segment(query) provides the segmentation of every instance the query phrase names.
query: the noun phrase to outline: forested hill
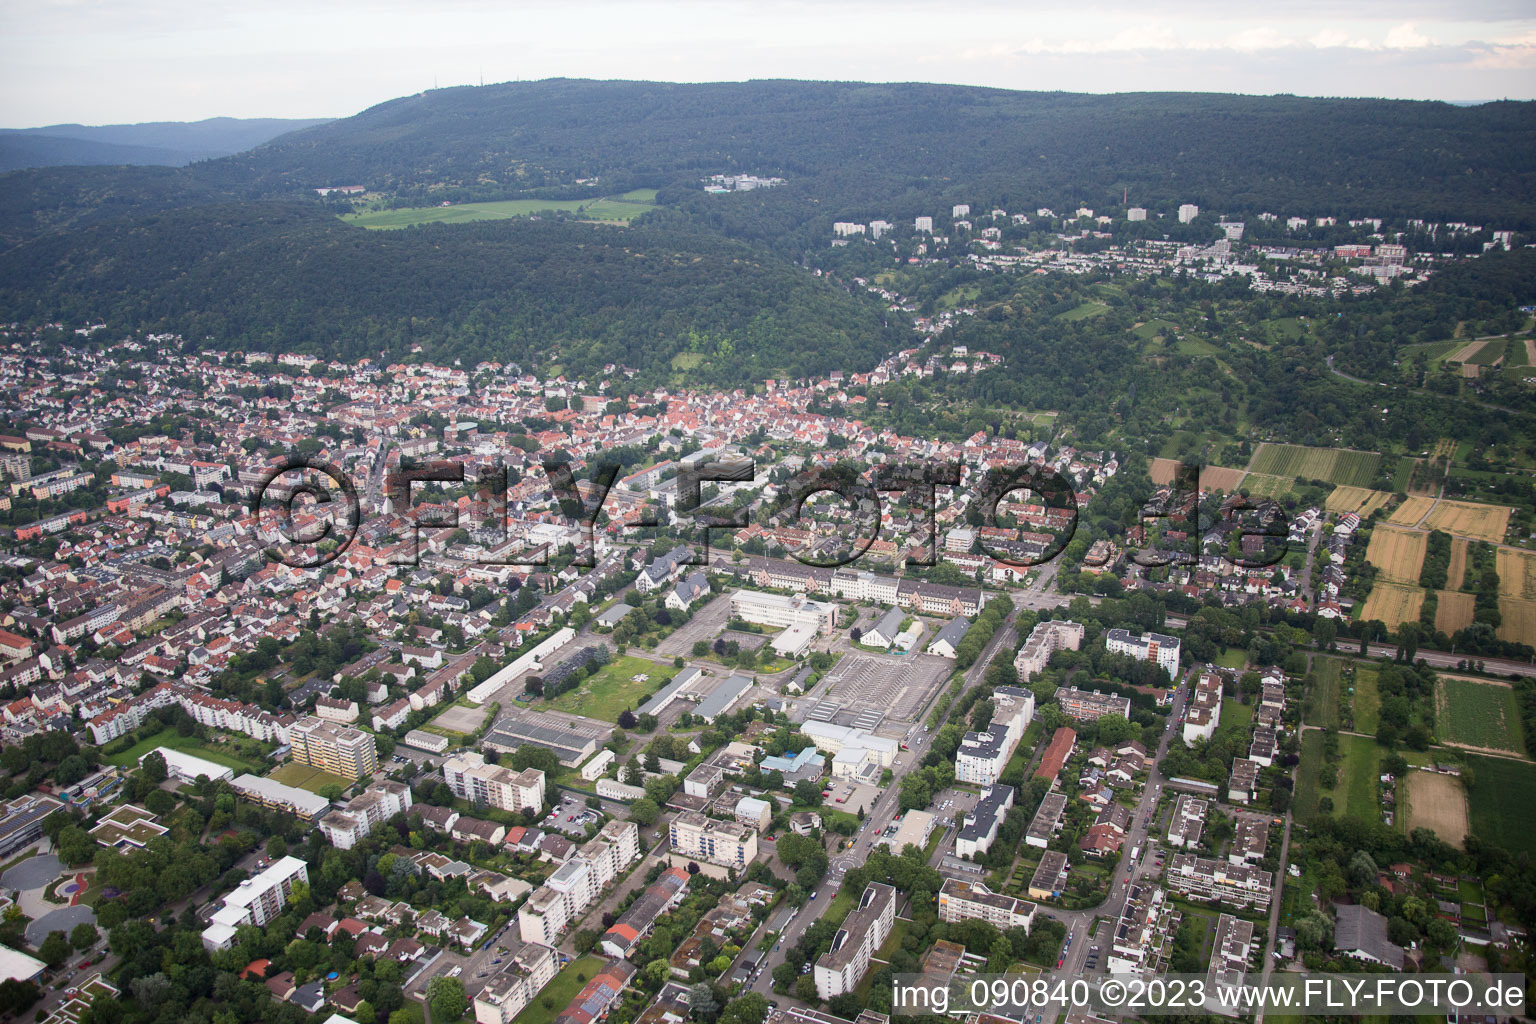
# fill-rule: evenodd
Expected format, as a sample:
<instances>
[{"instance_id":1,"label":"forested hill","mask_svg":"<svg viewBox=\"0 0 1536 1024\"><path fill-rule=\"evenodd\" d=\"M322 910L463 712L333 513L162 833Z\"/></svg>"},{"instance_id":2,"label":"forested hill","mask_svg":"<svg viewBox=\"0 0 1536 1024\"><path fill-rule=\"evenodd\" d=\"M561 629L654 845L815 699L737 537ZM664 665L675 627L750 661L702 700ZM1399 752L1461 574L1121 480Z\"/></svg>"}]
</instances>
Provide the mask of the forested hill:
<instances>
[{"instance_id":1,"label":"forested hill","mask_svg":"<svg viewBox=\"0 0 1536 1024\"><path fill-rule=\"evenodd\" d=\"M994 196L1017 204L1118 202L1125 188L1140 202L1191 202L1236 212L1269 210L1507 220L1518 206L1524 227L1535 223L1536 171L1528 157L1536 129L1536 103L1495 103L1465 108L1441 103L1153 93L1099 96L950 86L764 81L700 85L552 80L438 90L393 100L348 118L294 133L201 170L233 186L253 180L269 190L354 182L387 192L447 184L483 191L563 186L597 176L608 192L635 185L695 184L700 174L731 171L781 175L808 195L880 214L896 198L949 194L962 201Z\"/></svg>"},{"instance_id":2,"label":"forested hill","mask_svg":"<svg viewBox=\"0 0 1536 1024\"><path fill-rule=\"evenodd\" d=\"M107 322L243 348L303 352L346 359L406 355L415 344L437 362L496 358L591 375L612 362L700 383L733 383L784 374L808 375L872 363L910 337L873 300L738 243L705 234L544 221L425 227L402 232L371 232L347 226L313 203L206 204L49 235L0 255L0 307L6 318Z\"/></svg>"}]
</instances>

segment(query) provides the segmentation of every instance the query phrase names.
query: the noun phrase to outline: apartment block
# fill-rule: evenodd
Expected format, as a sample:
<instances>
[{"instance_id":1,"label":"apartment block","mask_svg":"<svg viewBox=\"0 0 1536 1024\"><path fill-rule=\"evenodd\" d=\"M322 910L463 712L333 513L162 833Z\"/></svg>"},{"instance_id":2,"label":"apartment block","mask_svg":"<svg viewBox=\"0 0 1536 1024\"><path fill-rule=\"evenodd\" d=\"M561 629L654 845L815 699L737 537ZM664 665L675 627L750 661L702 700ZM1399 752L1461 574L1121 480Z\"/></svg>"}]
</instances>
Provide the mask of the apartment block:
<instances>
[{"instance_id":1,"label":"apartment block","mask_svg":"<svg viewBox=\"0 0 1536 1024\"><path fill-rule=\"evenodd\" d=\"M224 897L222 907L213 914L209 925L202 933L203 945L211 951L229 948L238 927L244 925L263 927L279 916L288 903L296 883L308 884L307 866L302 859L286 855L257 875L241 882L235 890Z\"/></svg>"},{"instance_id":2,"label":"apartment block","mask_svg":"<svg viewBox=\"0 0 1536 1024\"><path fill-rule=\"evenodd\" d=\"M684 811L675 818L670 827L670 849L676 854L743 871L754 861L758 851L757 831L736 822L711 819L696 811Z\"/></svg>"},{"instance_id":3,"label":"apartment block","mask_svg":"<svg viewBox=\"0 0 1536 1024\"><path fill-rule=\"evenodd\" d=\"M1025 841L1028 846L1045 849L1062 822L1067 802L1067 795L1060 791L1054 790L1046 794L1026 831Z\"/></svg>"},{"instance_id":4,"label":"apartment block","mask_svg":"<svg viewBox=\"0 0 1536 1024\"><path fill-rule=\"evenodd\" d=\"M1169 904L1164 890L1146 884L1134 884L1130 888L1119 918L1115 925L1106 961L1107 971L1112 974L1133 974L1140 975L1161 973L1165 968L1182 915Z\"/></svg>"},{"instance_id":5,"label":"apartment block","mask_svg":"<svg viewBox=\"0 0 1536 1024\"><path fill-rule=\"evenodd\" d=\"M1004 931L1014 927L1031 928L1037 904L1003 894L993 893L984 884L949 878L944 881L938 896L939 915L941 920L950 923L971 919L983 920Z\"/></svg>"},{"instance_id":6,"label":"apartment block","mask_svg":"<svg viewBox=\"0 0 1536 1024\"><path fill-rule=\"evenodd\" d=\"M1015 792L1013 787L999 784L990 787L984 791L956 837L956 856L974 857L987 852L995 840L1002 822L1008 811L1014 804Z\"/></svg>"},{"instance_id":7,"label":"apartment block","mask_svg":"<svg viewBox=\"0 0 1536 1024\"><path fill-rule=\"evenodd\" d=\"M318 826L333 846L340 849L349 849L395 815L405 812L412 806L413 800L409 786L389 780L381 780L371 784L360 794L352 798L343 810L332 810L321 818Z\"/></svg>"},{"instance_id":8,"label":"apartment block","mask_svg":"<svg viewBox=\"0 0 1536 1024\"><path fill-rule=\"evenodd\" d=\"M1129 698L1111 693L1102 693L1098 690L1086 691L1074 686L1060 687L1055 695L1064 713L1079 720L1094 721L1106 715L1118 715L1129 719L1131 703Z\"/></svg>"},{"instance_id":9,"label":"apartment block","mask_svg":"<svg viewBox=\"0 0 1536 1024\"><path fill-rule=\"evenodd\" d=\"M890 934L895 916L896 890L887 884L871 883L862 894L859 904L848 916L834 937L831 948L816 961L814 974L818 997L825 1000L854 990L868 968L872 957Z\"/></svg>"},{"instance_id":10,"label":"apartment block","mask_svg":"<svg viewBox=\"0 0 1536 1024\"><path fill-rule=\"evenodd\" d=\"M503 965L474 999L474 1008L477 1024L508 1024L531 1003L537 994L558 972L560 964L559 954L552 947L537 943L525 942L511 950L503 958Z\"/></svg>"},{"instance_id":11,"label":"apartment block","mask_svg":"<svg viewBox=\"0 0 1536 1024\"><path fill-rule=\"evenodd\" d=\"M1268 910L1273 888L1273 874L1245 863L1236 865L1226 861L1199 857L1191 853L1180 853L1171 858L1167 874L1167 886L1171 891L1197 899L1220 902L1237 907L1252 907L1261 911Z\"/></svg>"},{"instance_id":12,"label":"apartment block","mask_svg":"<svg viewBox=\"0 0 1536 1024\"><path fill-rule=\"evenodd\" d=\"M372 734L307 715L290 728L290 744L294 761L349 779L359 779L373 774L378 768L375 743Z\"/></svg>"},{"instance_id":13,"label":"apartment block","mask_svg":"<svg viewBox=\"0 0 1536 1024\"><path fill-rule=\"evenodd\" d=\"M523 941L552 945L591 905L601 894L639 855L639 832L636 823L611 820L587 843L549 877L544 884L530 894L519 913L519 930Z\"/></svg>"},{"instance_id":14,"label":"apartment block","mask_svg":"<svg viewBox=\"0 0 1536 1024\"><path fill-rule=\"evenodd\" d=\"M1177 799L1171 815L1166 841L1173 847L1198 847L1210 806L1209 801L1190 794L1181 794Z\"/></svg>"},{"instance_id":15,"label":"apartment block","mask_svg":"<svg viewBox=\"0 0 1536 1024\"><path fill-rule=\"evenodd\" d=\"M1028 682L1033 676L1046 668L1051 657L1058 650L1079 650L1084 636L1083 624L1068 620L1050 620L1036 625L1015 657L1014 666L1021 681Z\"/></svg>"},{"instance_id":16,"label":"apartment block","mask_svg":"<svg viewBox=\"0 0 1536 1024\"><path fill-rule=\"evenodd\" d=\"M1200 739L1210 740L1219 725L1224 682L1218 674L1208 672L1202 674L1195 684L1186 708L1186 715L1182 733L1183 742L1190 747Z\"/></svg>"},{"instance_id":17,"label":"apartment block","mask_svg":"<svg viewBox=\"0 0 1536 1024\"><path fill-rule=\"evenodd\" d=\"M467 752L444 760L442 767L445 781L455 795L479 806L489 806L509 811L541 810L545 802L546 782L544 773L536 768L517 771L487 763L481 753Z\"/></svg>"},{"instance_id":18,"label":"apartment block","mask_svg":"<svg viewBox=\"0 0 1536 1024\"><path fill-rule=\"evenodd\" d=\"M1167 671L1172 679L1178 675L1181 643L1177 638L1152 632L1148 632L1137 636L1124 629L1117 628L1106 631L1106 649L1109 653L1120 654L1142 661L1152 661Z\"/></svg>"}]
</instances>

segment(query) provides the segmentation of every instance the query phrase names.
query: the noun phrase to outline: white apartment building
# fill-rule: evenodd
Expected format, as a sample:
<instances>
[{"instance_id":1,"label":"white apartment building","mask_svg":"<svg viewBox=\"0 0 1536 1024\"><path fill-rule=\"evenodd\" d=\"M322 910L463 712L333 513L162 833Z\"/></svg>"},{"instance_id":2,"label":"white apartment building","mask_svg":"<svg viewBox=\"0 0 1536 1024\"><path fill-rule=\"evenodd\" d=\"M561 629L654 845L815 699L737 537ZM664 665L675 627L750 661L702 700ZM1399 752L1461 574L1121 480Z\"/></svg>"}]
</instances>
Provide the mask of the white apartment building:
<instances>
[{"instance_id":1,"label":"white apartment building","mask_svg":"<svg viewBox=\"0 0 1536 1024\"><path fill-rule=\"evenodd\" d=\"M561 935L639 855L639 832L636 823L610 820L591 841L587 843L529 896L519 913L519 931L524 942L554 946Z\"/></svg>"},{"instance_id":2,"label":"white apartment building","mask_svg":"<svg viewBox=\"0 0 1536 1024\"><path fill-rule=\"evenodd\" d=\"M946 878L938 895L940 921L952 923L970 919L984 920L1002 931L1017 927L1030 929L1038 906L1031 902L1002 894L993 893L982 883Z\"/></svg>"},{"instance_id":3,"label":"white apartment building","mask_svg":"<svg viewBox=\"0 0 1536 1024\"><path fill-rule=\"evenodd\" d=\"M1106 631L1106 650L1110 653L1121 654L1143 661L1153 661L1168 672L1171 678L1176 678L1179 670L1181 643L1178 638L1151 632L1135 636L1124 629L1117 628Z\"/></svg>"},{"instance_id":4,"label":"white apartment building","mask_svg":"<svg viewBox=\"0 0 1536 1024\"><path fill-rule=\"evenodd\" d=\"M474 1008L477 1024L508 1024L531 1003L537 994L558 972L560 965L559 954L551 946L526 942L504 955L502 967L474 999Z\"/></svg>"},{"instance_id":5,"label":"white apartment building","mask_svg":"<svg viewBox=\"0 0 1536 1024\"><path fill-rule=\"evenodd\" d=\"M1222 700L1223 684L1221 677L1213 673L1203 673L1194 686L1186 707L1186 716L1182 731L1183 742L1189 747L1200 739L1210 740L1219 725Z\"/></svg>"},{"instance_id":6,"label":"white apartment building","mask_svg":"<svg viewBox=\"0 0 1536 1024\"><path fill-rule=\"evenodd\" d=\"M684 811L674 818L670 827L670 849L675 854L743 871L754 861L758 851L758 831L733 821L728 822L709 818L697 811Z\"/></svg>"},{"instance_id":7,"label":"white apartment building","mask_svg":"<svg viewBox=\"0 0 1536 1024\"><path fill-rule=\"evenodd\" d=\"M1178 219L1181 224L1186 224L1191 222L1199 216L1199 209L1198 205L1192 204L1182 204L1178 210Z\"/></svg>"},{"instance_id":8,"label":"white apartment building","mask_svg":"<svg viewBox=\"0 0 1536 1024\"><path fill-rule=\"evenodd\" d=\"M237 928L243 925L265 926L281 914L288 902L296 883L308 884L307 866L303 860L292 856L285 856L257 875L241 882L235 890L225 896L221 908L213 914L209 925L202 933L202 943L210 951L226 949L232 944Z\"/></svg>"},{"instance_id":9,"label":"white apartment building","mask_svg":"<svg viewBox=\"0 0 1536 1024\"><path fill-rule=\"evenodd\" d=\"M467 752L445 760L442 767L446 783L457 797L468 800L477 805L494 807L508 811L539 810L545 803L546 781L543 771L533 768L517 771L486 763L482 753Z\"/></svg>"},{"instance_id":10,"label":"white apartment building","mask_svg":"<svg viewBox=\"0 0 1536 1024\"><path fill-rule=\"evenodd\" d=\"M1138 207L1132 207L1127 209L1127 220L1133 222L1141 222L1147 220L1147 209Z\"/></svg>"},{"instance_id":11,"label":"white apartment building","mask_svg":"<svg viewBox=\"0 0 1536 1024\"><path fill-rule=\"evenodd\" d=\"M1173 856L1169 864L1166 883L1170 891L1198 899L1240 907L1252 907L1260 911L1268 910L1273 890L1273 874L1246 863L1233 864L1226 860L1199 857L1192 853L1180 853Z\"/></svg>"},{"instance_id":12,"label":"white apartment building","mask_svg":"<svg viewBox=\"0 0 1536 1024\"><path fill-rule=\"evenodd\" d=\"M914 219L914 229L918 232L933 234L933 218L930 216L921 216Z\"/></svg>"},{"instance_id":13,"label":"white apartment building","mask_svg":"<svg viewBox=\"0 0 1536 1024\"><path fill-rule=\"evenodd\" d=\"M331 845L339 849L349 849L383 823L410 808L413 803L410 787L387 779L370 784L362 793L350 800L344 810L332 810L320 819L319 826Z\"/></svg>"},{"instance_id":14,"label":"white apartment building","mask_svg":"<svg viewBox=\"0 0 1536 1024\"><path fill-rule=\"evenodd\" d=\"M859 904L848 916L834 937L831 948L815 962L814 975L818 996L824 1000L854 990L869 966L873 956L890 934L895 916L896 890L888 885L872 882L862 894Z\"/></svg>"},{"instance_id":15,"label":"white apartment building","mask_svg":"<svg viewBox=\"0 0 1536 1024\"><path fill-rule=\"evenodd\" d=\"M1050 620L1036 625L1014 659L1014 666L1021 682L1029 682L1032 677L1045 669L1052 655L1057 650L1079 650L1084 636L1083 624L1068 620Z\"/></svg>"},{"instance_id":16,"label":"white apartment building","mask_svg":"<svg viewBox=\"0 0 1536 1024\"><path fill-rule=\"evenodd\" d=\"M985 732L966 733L956 755L956 780L986 786L995 785L1033 718L1035 704L1033 692L1005 685L996 689L993 694L994 714L992 722Z\"/></svg>"}]
</instances>

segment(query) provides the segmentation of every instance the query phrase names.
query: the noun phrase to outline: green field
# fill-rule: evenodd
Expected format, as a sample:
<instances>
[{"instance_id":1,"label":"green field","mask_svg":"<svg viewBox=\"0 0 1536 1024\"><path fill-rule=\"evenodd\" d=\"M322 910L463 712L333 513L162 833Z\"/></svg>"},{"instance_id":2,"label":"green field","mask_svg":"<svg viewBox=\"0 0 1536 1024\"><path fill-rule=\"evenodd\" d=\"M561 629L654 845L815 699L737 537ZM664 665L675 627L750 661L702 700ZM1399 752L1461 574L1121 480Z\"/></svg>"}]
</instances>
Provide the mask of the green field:
<instances>
[{"instance_id":1,"label":"green field","mask_svg":"<svg viewBox=\"0 0 1536 1024\"><path fill-rule=\"evenodd\" d=\"M566 965L513 1020L513 1024L551 1024L581 991L584 985L603 970L604 962L600 957L589 955L577 959Z\"/></svg>"},{"instance_id":2,"label":"green field","mask_svg":"<svg viewBox=\"0 0 1536 1024\"><path fill-rule=\"evenodd\" d=\"M1105 303L1095 300L1084 303L1072 309L1057 315L1056 319L1067 321L1077 321L1099 316L1107 312L1109 307Z\"/></svg>"},{"instance_id":3,"label":"green field","mask_svg":"<svg viewBox=\"0 0 1536 1024\"><path fill-rule=\"evenodd\" d=\"M352 785L354 781L296 762L288 762L269 773L268 777L278 782L318 794L321 789L332 784L344 789Z\"/></svg>"},{"instance_id":4,"label":"green field","mask_svg":"<svg viewBox=\"0 0 1536 1024\"><path fill-rule=\"evenodd\" d=\"M1474 774L1469 794L1469 815L1471 831L1481 839L1514 852L1524 851L1536 855L1536 830L1530 827L1529 808L1536 804L1536 763L1469 754L1464 758Z\"/></svg>"},{"instance_id":5,"label":"green field","mask_svg":"<svg viewBox=\"0 0 1536 1024\"><path fill-rule=\"evenodd\" d=\"M103 762L120 767L136 767L140 757L157 748L164 747L176 750L214 762L242 773L260 773L265 766L225 751L212 744L205 743L194 736L182 736L173 730L166 730L154 736L140 741L125 751L102 758Z\"/></svg>"},{"instance_id":6,"label":"green field","mask_svg":"<svg viewBox=\"0 0 1536 1024\"><path fill-rule=\"evenodd\" d=\"M669 664L661 664L631 655L626 655L609 663L595 675L585 679L574 689L558 695L550 703L555 709L614 723L623 711L635 709L651 694L680 671ZM642 680L633 679L638 675L647 676Z\"/></svg>"},{"instance_id":7,"label":"green field","mask_svg":"<svg viewBox=\"0 0 1536 1024\"><path fill-rule=\"evenodd\" d=\"M1259 473L1247 473L1240 487L1254 497L1282 497L1291 492L1294 487L1295 480L1291 477L1270 475Z\"/></svg>"},{"instance_id":8,"label":"green field","mask_svg":"<svg viewBox=\"0 0 1536 1024\"><path fill-rule=\"evenodd\" d=\"M1297 445L1261 443L1247 468L1249 472L1282 477L1324 480L1336 484L1368 487L1374 482L1382 457L1377 453L1342 449L1305 447Z\"/></svg>"},{"instance_id":9,"label":"green field","mask_svg":"<svg viewBox=\"0 0 1536 1024\"><path fill-rule=\"evenodd\" d=\"M1379 669L1376 665L1360 664L1356 667L1353 698L1354 720L1354 731L1375 735L1379 725L1380 696L1378 686Z\"/></svg>"},{"instance_id":10,"label":"green field","mask_svg":"<svg viewBox=\"0 0 1536 1024\"><path fill-rule=\"evenodd\" d=\"M1436 685L1436 725L1443 741L1488 749L1503 750L1526 755L1526 745L1515 691L1510 686L1459 677L1440 676Z\"/></svg>"},{"instance_id":11,"label":"green field","mask_svg":"<svg viewBox=\"0 0 1536 1024\"><path fill-rule=\"evenodd\" d=\"M1505 355L1509 343L1507 339L1500 338L1491 340L1485 343L1481 349L1465 362L1478 365L1490 365L1496 362ZM1519 346L1523 349L1523 343Z\"/></svg>"},{"instance_id":12,"label":"green field","mask_svg":"<svg viewBox=\"0 0 1536 1024\"><path fill-rule=\"evenodd\" d=\"M1318 813L1318 800L1325 795L1334 801L1333 817L1350 817L1367 822L1380 820L1376 792L1381 750L1373 738L1347 735L1338 736L1341 759L1338 763L1338 783L1332 790L1321 788L1321 775L1324 765L1322 732L1309 729L1303 736L1300 771L1296 791L1296 817L1305 823Z\"/></svg>"},{"instance_id":13,"label":"green field","mask_svg":"<svg viewBox=\"0 0 1536 1024\"><path fill-rule=\"evenodd\" d=\"M341 217L349 223L371 229L395 229L427 223L462 223L485 220L511 219L555 212L578 214L581 219L628 222L655 208L655 189L639 189L619 196L582 200L559 200L529 199L457 204L449 206L414 207L364 212Z\"/></svg>"},{"instance_id":14,"label":"green field","mask_svg":"<svg viewBox=\"0 0 1536 1024\"><path fill-rule=\"evenodd\" d=\"M1340 723L1341 679L1342 661L1334 658L1317 657L1313 659L1313 680L1305 718L1306 724L1327 727L1337 727Z\"/></svg>"},{"instance_id":15,"label":"green field","mask_svg":"<svg viewBox=\"0 0 1536 1024\"><path fill-rule=\"evenodd\" d=\"M1214 662L1220 667L1227 668L1240 671L1246 667L1247 661L1247 652L1245 648L1235 647L1231 648L1224 648Z\"/></svg>"}]
</instances>

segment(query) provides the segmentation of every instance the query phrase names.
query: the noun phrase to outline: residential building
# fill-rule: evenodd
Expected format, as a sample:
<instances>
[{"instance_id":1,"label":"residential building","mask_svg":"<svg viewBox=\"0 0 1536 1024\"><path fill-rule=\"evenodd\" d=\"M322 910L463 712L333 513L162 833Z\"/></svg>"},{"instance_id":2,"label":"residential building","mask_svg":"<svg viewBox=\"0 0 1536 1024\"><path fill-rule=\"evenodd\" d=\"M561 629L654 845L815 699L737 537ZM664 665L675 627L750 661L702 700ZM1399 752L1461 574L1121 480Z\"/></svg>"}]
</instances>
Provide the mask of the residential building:
<instances>
[{"instance_id":1,"label":"residential building","mask_svg":"<svg viewBox=\"0 0 1536 1024\"><path fill-rule=\"evenodd\" d=\"M1182 738L1187 747L1200 740L1210 740L1219 725L1223 690L1223 681L1217 673L1207 672L1201 674L1193 688L1186 706L1185 720L1182 731Z\"/></svg>"},{"instance_id":2,"label":"residential building","mask_svg":"<svg viewBox=\"0 0 1536 1024\"><path fill-rule=\"evenodd\" d=\"M1014 787L998 784L985 789L957 835L955 849L957 856L974 858L987 852L995 840L1002 821L1014 803L1015 794Z\"/></svg>"},{"instance_id":3,"label":"residential building","mask_svg":"<svg viewBox=\"0 0 1536 1024\"><path fill-rule=\"evenodd\" d=\"M1191 853L1180 853L1173 856L1169 864L1166 883L1170 891L1196 899L1219 902L1236 907L1252 907L1261 911L1267 910L1272 896L1273 878L1271 873L1246 864L1233 864L1227 861L1199 857Z\"/></svg>"},{"instance_id":4,"label":"residential building","mask_svg":"<svg viewBox=\"0 0 1536 1024\"><path fill-rule=\"evenodd\" d=\"M1060 790L1053 790L1045 795L1026 831L1025 839L1026 845L1042 849L1047 848L1050 840L1061 826L1063 820L1068 797Z\"/></svg>"},{"instance_id":5,"label":"residential building","mask_svg":"<svg viewBox=\"0 0 1536 1024\"><path fill-rule=\"evenodd\" d=\"M1182 915L1169 903L1165 890L1142 883L1135 883L1130 886L1119 917L1114 927L1106 960L1107 971L1112 974L1150 975L1160 973L1165 969Z\"/></svg>"},{"instance_id":6,"label":"residential building","mask_svg":"<svg viewBox=\"0 0 1536 1024\"><path fill-rule=\"evenodd\" d=\"M290 741L293 761L349 779L359 779L373 774L378 768L375 742L372 734L313 717L304 717L290 728Z\"/></svg>"},{"instance_id":7,"label":"residential building","mask_svg":"<svg viewBox=\"0 0 1536 1024\"><path fill-rule=\"evenodd\" d=\"M1176 801L1171 815L1166 841L1173 847L1198 847L1210 806L1209 801L1190 794L1181 794Z\"/></svg>"},{"instance_id":8,"label":"residential building","mask_svg":"<svg viewBox=\"0 0 1536 1024\"><path fill-rule=\"evenodd\" d=\"M938 896L939 920L952 923L970 919L984 920L1002 931L1017 927L1030 929L1037 909L1037 904L1003 894L993 893L983 883L945 878Z\"/></svg>"},{"instance_id":9,"label":"residential building","mask_svg":"<svg viewBox=\"0 0 1536 1024\"><path fill-rule=\"evenodd\" d=\"M560 956L554 948L542 944L504 940L512 948L502 957L503 965L474 998L474 1008L477 1024L510 1024L533 1000L537 994L560 970Z\"/></svg>"},{"instance_id":10,"label":"residential building","mask_svg":"<svg viewBox=\"0 0 1536 1024\"><path fill-rule=\"evenodd\" d=\"M410 788L404 784L388 780L380 780L370 784L364 791L351 799L343 810L332 810L321 818L318 826L333 846L340 849L349 849L395 815L403 813L412 806L413 800Z\"/></svg>"},{"instance_id":11,"label":"residential building","mask_svg":"<svg viewBox=\"0 0 1536 1024\"><path fill-rule=\"evenodd\" d=\"M1130 698L1111 693L1102 693L1096 689L1091 692L1083 690L1075 686L1059 687L1055 695L1063 712L1072 717L1084 721L1094 721L1106 715L1117 715L1129 719L1131 705Z\"/></svg>"},{"instance_id":12,"label":"residential building","mask_svg":"<svg viewBox=\"0 0 1536 1024\"><path fill-rule=\"evenodd\" d=\"M1336 905L1336 921L1334 937L1334 950L1356 958L1387 966L1399 971L1403 968L1405 954L1402 948L1388 939L1386 916L1358 904Z\"/></svg>"},{"instance_id":13,"label":"residential building","mask_svg":"<svg viewBox=\"0 0 1536 1024\"><path fill-rule=\"evenodd\" d=\"M203 945L211 951L230 948L237 928L243 924L264 927L278 916L287 905L295 884L308 884L307 866L303 860L292 856L284 856L256 876L242 881L236 889L224 897L221 908L213 914L209 925L202 933Z\"/></svg>"},{"instance_id":14,"label":"residential building","mask_svg":"<svg viewBox=\"0 0 1536 1024\"><path fill-rule=\"evenodd\" d=\"M454 795L478 806L489 806L508 811L539 810L545 805L546 779L543 771L531 768L520 771L486 763L483 755L475 752L465 752L443 761L442 768L445 781Z\"/></svg>"},{"instance_id":15,"label":"residential building","mask_svg":"<svg viewBox=\"0 0 1536 1024\"><path fill-rule=\"evenodd\" d=\"M817 995L824 1000L853 991L868 968L875 952L883 945L893 926L895 916L896 890L888 885L871 882L864 891L856 908L851 911L835 935L830 949L815 962L814 971Z\"/></svg>"},{"instance_id":16,"label":"residential building","mask_svg":"<svg viewBox=\"0 0 1536 1024\"><path fill-rule=\"evenodd\" d=\"M1059 897L1065 889L1069 874L1069 862L1066 853L1047 849L1042 855L1039 863L1029 883L1028 893L1031 898L1044 900Z\"/></svg>"},{"instance_id":17,"label":"residential building","mask_svg":"<svg viewBox=\"0 0 1536 1024\"><path fill-rule=\"evenodd\" d=\"M758 834L756 830L737 823L711 819L696 811L685 811L676 816L670 825L670 848L673 854L743 871L755 860L758 850Z\"/></svg>"},{"instance_id":18,"label":"residential building","mask_svg":"<svg viewBox=\"0 0 1536 1024\"><path fill-rule=\"evenodd\" d=\"M1015 657L1014 666L1021 682L1027 682L1046 668L1052 655L1058 650L1079 650L1085 633L1083 624L1068 620L1050 620L1036 625Z\"/></svg>"},{"instance_id":19,"label":"residential building","mask_svg":"<svg viewBox=\"0 0 1536 1024\"><path fill-rule=\"evenodd\" d=\"M1135 637L1124 629L1117 628L1106 631L1106 650L1110 653L1121 654L1138 660L1154 662L1168 672L1170 678L1176 678L1179 670L1181 643L1177 638L1153 632L1147 632Z\"/></svg>"}]
</instances>

